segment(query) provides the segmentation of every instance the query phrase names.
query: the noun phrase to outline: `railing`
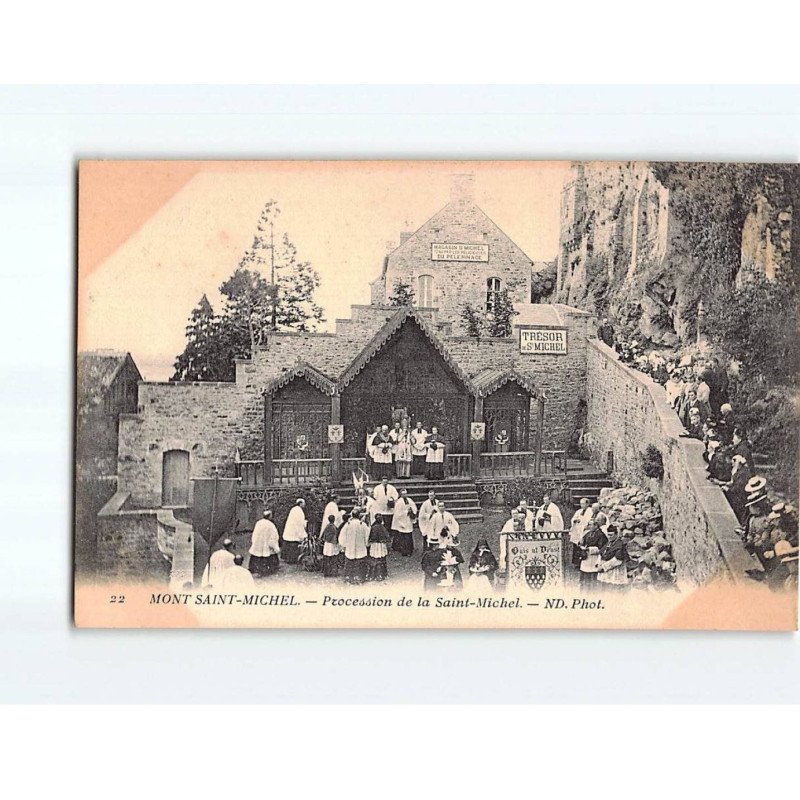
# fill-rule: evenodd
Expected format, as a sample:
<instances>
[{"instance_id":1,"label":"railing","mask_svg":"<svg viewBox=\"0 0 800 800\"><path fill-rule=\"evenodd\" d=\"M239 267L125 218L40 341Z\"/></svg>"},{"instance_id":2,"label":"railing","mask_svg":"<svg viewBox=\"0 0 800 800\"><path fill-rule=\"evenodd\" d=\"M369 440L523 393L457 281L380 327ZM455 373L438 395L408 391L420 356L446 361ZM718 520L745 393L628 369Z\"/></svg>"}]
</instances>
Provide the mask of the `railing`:
<instances>
[{"instance_id":1,"label":"railing","mask_svg":"<svg viewBox=\"0 0 800 800\"><path fill-rule=\"evenodd\" d=\"M331 458L315 458L311 459L273 459L271 484L292 485L312 483L322 480L329 480L331 476ZM509 452L486 452L480 454L480 476L485 477L507 477L536 475L536 453L532 451L513 451ZM241 461L236 464L236 475L241 478L241 488L266 486L266 470L262 461ZM565 450L542 450L540 458L539 475L567 475L567 459ZM445 477L467 477L472 475L472 455L467 453L449 453L445 458ZM342 457L342 479L349 483L352 473L365 468L365 459L361 457Z\"/></svg>"},{"instance_id":2,"label":"railing","mask_svg":"<svg viewBox=\"0 0 800 800\"><path fill-rule=\"evenodd\" d=\"M260 487L265 485L265 466L263 461L241 461L236 464L236 476L241 479L240 487Z\"/></svg>"},{"instance_id":3,"label":"railing","mask_svg":"<svg viewBox=\"0 0 800 800\"><path fill-rule=\"evenodd\" d=\"M511 452L486 452L480 454L480 473L482 477L507 477L536 475L536 453L532 451L513 451ZM539 474L552 475L562 472L566 477L567 469L566 452L562 450L542 450L540 459Z\"/></svg>"},{"instance_id":4,"label":"railing","mask_svg":"<svg viewBox=\"0 0 800 800\"><path fill-rule=\"evenodd\" d=\"M272 465L273 471L272 484L299 484L310 483L330 478L331 458L315 458L313 459L287 459L273 460Z\"/></svg>"},{"instance_id":5,"label":"railing","mask_svg":"<svg viewBox=\"0 0 800 800\"><path fill-rule=\"evenodd\" d=\"M472 455L461 453L448 453L446 456L446 463L445 465L446 477L466 477L471 475L472 463Z\"/></svg>"},{"instance_id":6,"label":"railing","mask_svg":"<svg viewBox=\"0 0 800 800\"><path fill-rule=\"evenodd\" d=\"M290 485L312 483L330 478L330 458L313 458L311 459L277 459L272 461L272 475L271 484ZM267 485L264 461L242 461L237 463L236 468L237 477L241 477L241 488L259 487Z\"/></svg>"},{"instance_id":7,"label":"railing","mask_svg":"<svg viewBox=\"0 0 800 800\"><path fill-rule=\"evenodd\" d=\"M540 471L543 474L555 474L562 473L566 477L568 469L566 451L564 450L541 450Z\"/></svg>"}]
</instances>

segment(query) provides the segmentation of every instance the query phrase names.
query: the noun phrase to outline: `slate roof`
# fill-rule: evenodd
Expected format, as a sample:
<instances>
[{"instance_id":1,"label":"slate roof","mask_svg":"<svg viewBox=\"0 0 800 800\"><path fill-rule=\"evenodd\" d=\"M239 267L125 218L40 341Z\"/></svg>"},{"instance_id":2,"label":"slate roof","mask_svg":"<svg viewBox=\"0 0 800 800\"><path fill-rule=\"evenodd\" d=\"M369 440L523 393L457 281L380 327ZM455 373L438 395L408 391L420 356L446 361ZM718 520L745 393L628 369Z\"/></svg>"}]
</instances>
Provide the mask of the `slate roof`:
<instances>
[{"instance_id":1,"label":"slate roof","mask_svg":"<svg viewBox=\"0 0 800 800\"><path fill-rule=\"evenodd\" d=\"M472 382L479 396L486 397L510 381L514 382L534 396L539 396L539 391L532 376L526 374L522 371L514 368L486 368L472 378Z\"/></svg>"}]
</instances>

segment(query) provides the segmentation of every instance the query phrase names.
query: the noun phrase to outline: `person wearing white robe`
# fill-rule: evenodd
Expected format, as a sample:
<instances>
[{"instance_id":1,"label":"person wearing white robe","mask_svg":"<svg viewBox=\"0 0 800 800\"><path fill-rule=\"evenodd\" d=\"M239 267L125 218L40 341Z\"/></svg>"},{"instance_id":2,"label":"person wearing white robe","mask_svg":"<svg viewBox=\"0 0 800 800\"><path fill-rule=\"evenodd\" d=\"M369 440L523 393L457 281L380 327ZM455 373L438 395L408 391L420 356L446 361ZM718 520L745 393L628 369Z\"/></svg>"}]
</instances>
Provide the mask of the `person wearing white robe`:
<instances>
[{"instance_id":1,"label":"person wearing white robe","mask_svg":"<svg viewBox=\"0 0 800 800\"><path fill-rule=\"evenodd\" d=\"M395 487L389 483L388 478L384 477L379 485L374 487L372 495L376 503L375 514L380 514L388 519L392 516L395 504L399 497L399 493Z\"/></svg>"},{"instance_id":2,"label":"person wearing white robe","mask_svg":"<svg viewBox=\"0 0 800 800\"><path fill-rule=\"evenodd\" d=\"M413 528L417 513L417 507L413 500L408 497L407 489L402 488L398 499L395 504L391 525L391 530L393 534L392 549L406 556L412 555L414 550L413 539Z\"/></svg>"},{"instance_id":3,"label":"person wearing white robe","mask_svg":"<svg viewBox=\"0 0 800 800\"><path fill-rule=\"evenodd\" d=\"M579 568L582 557L581 544L585 533L593 517L593 512L588 498L585 497L580 499L580 506L573 515L571 521L569 538L572 548L571 562L575 568Z\"/></svg>"},{"instance_id":4,"label":"person wearing white robe","mask_svg":"<svg viewBox=\"0 0 800 800\"><path fill-rule=\"evenodd\" d=\"M373 451L372 456L375 466L376 477L381 478L387 477L391 475L393 471L393 449L394 445L387 425L383 425L379 433L374 436L372 442Z\"/></svg>"},{"instance_id":5,"label":"person wearing white robe","mask_svg":"<svg viewBox=\"0 0 800 800\"><path fill-rule=\"evenodd\" d=\"M419 506L418 522L423 541L423 551L430 548L429 539L433 529L432 517L437 512L437 500L435 495L435 491L431 489L428 493L428 498Z\"/></svg>"},{"instance_id":6,"label":"person wearing white robe","mask_svg":"<svg viewBox=\"0 0 800 800\"><path fill-rule=\"evenodd\" d=\"M233 542L227 538L223 542L222 548L214 552L211 556L202 576L201 585L206 586L216 587L219 582L222 573L234 564Z\"/></svg>"},{"instance_id":7,"label":"person wearing white robe","mask_svg":"<svg viewBox=\"0 0 800 800\"><path fill-rule=\"evenodd\" d=\"M439 436L437 426L431 428L431 433L427 438L426 443L427 451L425 460L426 462L426 477L430 480L443 480L445 476L444 474L445 444L443 439Z\"/></svg>"},{"instance_id":8,"label":"person wearing white robe","mask_svg":"<svg viewBox=\"0 0 800 800\"><path fill-rule=\"evenodd\" d=\"M305 501L300 497L290 511L284 526L282 555L285 562L291 564L298 563L300 551L299 544L307 538L307 521L305 515Z\"/></svg>"},{"instance_id":9,"label":"person wearing white robe","mask_svg":"<svg viewBox=\"0 0 800 800\"><path fill-rule=\"evenodd\" d=\"M257 521L252 532L251 545L249 550L250 558L248 568L252 575L259 578L271 575L279 569L279 533L271 518L271 509L264 509L263 518Z\"/></svg>"},{"instance_id":10,"label":"person wearing white robe","mask_svg":"<svg viewBox=\"0 0 800 800\"><path fill-rule=\"evenodd\" d=\"M376 425L374 432L367 431L365 447L365 470L368 476L372 476L375 472L373 440L380 433L381 427Z\"/></svg>"},{"instance_id":11,"label":"person wearing white robe","mask_svg":"<svg viewBox=\"0 0 800 800\"><path fill-rule=\"evenodd\" d=\"M344 512L339 509L338 504L338 498L335 494L325 506L320 527L320 535L321 535L328 523L327 521L330 516L334 516L334 525L338 528L342 527L344 516Z\"/></svg>"},{"instance_id":12,"label":"person wearing white robe","mask_svg":"<svg viewBox=\"0 0 800 800\"><path fill-rule=\"evenodd\" d=\"M512 509L510 518L506 522L501 530L499 541L499 555L498 568L500 572L505 572L507 560L507 542L509 533L519 533L532 530L532 519L529 521L525 513L525 509L520 507ZM530 521L531 527L528 527Z\"/></svg>"},{"instance_id":13,"label":"person wearing white robe","mask_svg":"<svg viewBox=\"0 0 800 800\"><path fill-rule=\"evenodd\" d=\"M360 509L354 509L350 518L343 526L339 535L339 544L344 555L344 582L360 584L366 580L367 570L368 542L370 527L362 521Z\"/></svg>"},{"instance_id":14,"label":"person wearing white robe","mask_svg":"<svg viewBox=\"0 0 800 800\"><path fill-rule=\"evenodd\" d=\"M550 501L550 497L546 494L543 498L543 503L536 513L535 526L536 530L549 531L560 531L565 529L564 522L560 510L556 504Z\"/></svg>"},{"instance_id":15,"label":"person wearing white robe","mask_svg":"<svg viewBox=\"0 0 800 800\"><path fill-rule=\"evenodd\" d=\"M234 564L223 571L220 578L219 592L225 594L235 594L252 592L255 587L254 579L250 571L243 566L243 557L240 555L235 555Z\"/></svg>"},{"instance_id":16,"label":"person wearing white robe","mask_svg":"<svg viewBox=\"0 0 800 800\"><path fill-rule=\"evenodd\" d=\"M373 496L373 490L366 488L364 496L364 507L363 511L364 513L363 520L370 528L376 517L377 512L378 503Z\"/></svg>"},{"instance_id":17,"label":"person wearing white robe","mask_svg":"<svg viewBox=\"0 0 800 800\"><path fill-rule=\"evenodd\" d=\"M458 543L459 525L452 513L446 510L445 503L440 500L437 503L436 512L431 516L432 528L429 538L430 545L438 547L444 529L447 528L447 533L454 545Z\"/></svg>"},{"instance_id":18,"label":"person wearing white robe","mask_svg":"<svg viewBox=\"0 0 800 800\"><path fill-rule=\"evenodd\" d=\"M423 427L421 421L417 420L415 428L411 431L410 435L412 462L412 474L417 475L423 475L425 471L425 460L427 453L427 447L426 445L428 433Z\"/></svg>"},{"instance_id":19,"label":"person wearing white robe","mask_svg":"<svg viewBox=\"0 0 800 800\"><path fill-rule=\"evenodd\" d=\"M518 513L524 518L524 531L529 532L533 531L535 523L535 514L534 510L530 508L526 500L521 499L517 508Z\"/></svg>"}]
</instances>

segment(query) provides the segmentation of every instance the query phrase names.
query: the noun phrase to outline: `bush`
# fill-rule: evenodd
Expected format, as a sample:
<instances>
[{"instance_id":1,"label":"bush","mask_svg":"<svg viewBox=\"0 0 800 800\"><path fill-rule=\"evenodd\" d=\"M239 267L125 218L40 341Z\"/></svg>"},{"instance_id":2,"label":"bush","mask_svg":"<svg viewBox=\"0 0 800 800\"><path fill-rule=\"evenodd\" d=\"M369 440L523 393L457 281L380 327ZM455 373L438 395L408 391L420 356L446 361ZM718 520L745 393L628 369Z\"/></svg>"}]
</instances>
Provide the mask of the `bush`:
<instances>
[{"instance_id":1,"label":"bush","mask_svg":"<svg viewBox=\"0 0 800 800\"><path fill-rule=\"evenodd\" d=\"M545 479L534 476L527 476L511 479L505 485L503 493L506 504L512 508L518 507L520 501L524 499L533 504L540 505L545 494L550 494L551 500L562 506L564 500L564 486L553 485L552 477Z\"/></svg>"},{"instance_id":2,"label":"bush","mask_svg":"<svg viewBox=\"0 0 800 800\"><path fill-rule=\"evenodd\" d=\"M661 451L653 445L648 445L642 454L642 468L644 473L647 477L654 478L661 480L664 474L663 459Z\"/></svg>"}]
</instances>

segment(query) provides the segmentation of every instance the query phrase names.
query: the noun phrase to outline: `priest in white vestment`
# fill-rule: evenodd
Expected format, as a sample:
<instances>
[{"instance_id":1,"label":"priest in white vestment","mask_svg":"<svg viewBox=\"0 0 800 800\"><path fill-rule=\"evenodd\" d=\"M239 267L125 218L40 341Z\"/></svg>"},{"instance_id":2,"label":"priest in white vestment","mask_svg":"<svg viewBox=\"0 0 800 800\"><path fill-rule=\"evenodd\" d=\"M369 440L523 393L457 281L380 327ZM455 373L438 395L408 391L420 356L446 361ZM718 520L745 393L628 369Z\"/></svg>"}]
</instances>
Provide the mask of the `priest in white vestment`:
<instances>
[{"instance_id":1,"label":"priest in white vestment","mask_svg":"<svg viewBox=\"0 0 800 800\"><path fill-rule=\"evenodd\" d=\"M399 494L397 490L393 485L389 483L388 478L384 477L380 483L374 487L372 494L375 501L376 506L374 510L374 514L380 514L388 519L392 516L396 502L399 498Z\"/></svg>"},{"instance_id":2,"label":"priest in white vestment","mask_svg":"<svg viewBox=\"0 0 800 800\"><path fill-rule=\"evenodd\" d=\"M394 444L390 435L388 425L383 425L379 433L374 436L372 442L373 451L372 456L375 466L376 475L373 477L382 478L392 475L393 454Z\"/></svg>"},{"instance_id":3,"label":"priest in white vestment","mask_svg":"<svg viewBox=\"0 0 800 800\"><path fill-rule=\"evenodd\" d=\"M329 516L334 516L334 524L337 528L341 528L344 518L344 512L339 509L338 502L338 496L333 495L326 505L323 513L320 528L320 535L321 535L328 523Z\"/></svg>"},{"instance_id":4,"label":"priest in white vestment","mask_svg":"<svg viewBox=\"0 0 800 800\"><path fill-rule=\"evenodd\" d=\"M418 522L423 541L423 551L429 548L429 538L433 529L432 517L437 512L437 501L435 491L431 489L428 493L428 498L420 505L418 515Z\"/></svg>"},{"instance_id":5,"label":"priest in white vestment","mask_svg":"<svg viewBox=\"0 0 800 800\"><path fill-rule=\"evenodd\" d=\"M560 531L565 529L563 518L559 508L556 504L551 501L549 495L544 495L542 506L536 511L535 529L543 531Z\"/></svg>"},{"instance_id":6,"label":"priest in white vestment","mask_svg":"<svg viewBox=\"0 0 800 800\"><path fill-rule=\"evenodd\" d=\"M413 554L414 547L413 542L413 529L417 514L417 507L413 500L409 498L407 489L403 488L400 491L400 496L395 505L391 523L391 529L393 536L392 549L404 556L409 556Z\"/></svg>"},{"instance_id":7,"label":"priest in white vestment","mask_svg":"<svg viewBox=\"0 0 800 800\"><path fill-rule=\"evenodd\" d=\"M446 510L445 503L440 500L437 503L436 512L431 516L432 528L429 538L430 545L438 547L442 534L445 529L453 544L457 545L459 541L459 525L452 513Z\"/></svg>"},{"instance_id":8,"label":"priest in white vestment","mask_svg":"<svg viewBox=\"0 0 800 800\"><path fill-rule=\"evenodd\" d=\"M575 568L579 568L582 557L582 551L580 546L584 536L593 517L593 513L588 497L581 498L579 507L572 516L570 528L570 534L569 539L572 546L571 562Z\"/></svg>"},{"instance_id":9,"label":"priest in white vestment","mask_svg":"<svg viewBox=\"0 0 800 800\"><path fill-rule=\"evenodd\" d=\"M235 555L234 564L222 572L219 583L218 592L225 594L241 594L254 591L255 585L251 572L243 566L243 557L240 555Z\"/></svg>"},{"instance_id":10,"label":"priest in white vestment","mask_svg":"<svg viewBox=\"0 0 800 800\"><path fill-rule=\"evenodd\" d=\"M272 514L271 509L264 509L263 518L257 521L252 533L250 551L249 570L254 577L258 578L265 577L274 573L279 569L279 561L278 556L280 551L278 530L271 518Z\"/></svg>"},{"instance_id":11,"label":"priest in white vestment","mask_svg":"<svg viewBox=\"0 0 800 800\"><path fill-rule=\"evenodd\" d=\"M217 587L222 573L234 564L233 542L227 538L222 542L222 548L212 553L201 580L201 586Z\"/></svg>"},{"instance_id":12,"label":"priest in white vestment","mask_svg":"<svg viewBox=\"0 0 800 800\"><path fill-rule=\"evenodd\" d=\"M426 455L426 477L430 480L443 480L445 476L444 472L445 446L444 440L439 436L437 427L434 426L426 441L427 452Z\"/></svg>"},{"instance_id":13,"label":"priest in white vestment","mask_svg":"<svg viewBox=\"0 0 800 800\"><path fill-rule=\"evenodd\" d=\"M428 432L424 429L420 420L417 420L415 425L410 434L412 461L412 474L417 475L423 475L425 472L425 461L427 453L427 442Z\"/></svg>"},{"instance_id":14,"label":"priest in white vestment","mask_svg":"<svg viewBox=\"0 0 800 800\"><path fill-rule=\"evenodd\" d=\"M519 507L511 510L511 515L502 528L499 539L499 555L498 568L501 572L505 572L507 560L507 542L509 533L519 533L532 531L532 515L529 521L523 508Z\"/></svg>"},{"instance_id":15,"label":"priest in white vestment","mask_svg":"<svg viewBox=\"0 0 800 800\"><path fill-rule=\"evenodd\" d=\"M368 541L370 528L361 518L361 510L356 508L352 513L351 517L343 526L339 535L339 543L344 556L344 576L345 582L359 584L365 582L367 571Z\"/></svg>"},{"instance_id":16,"label":"priest in white vestment","mask_svg":"<svg viewBox=\"0 0 800 800\"><path fill-rule=\"evenodd\" d=\"M283 533L283 540L282 555L285 562L291 564L298 563L300 550L299 544L307 538L307 522L305 514L305 501L300 497L288 514Z\"/></svg>"}]
</instances>

